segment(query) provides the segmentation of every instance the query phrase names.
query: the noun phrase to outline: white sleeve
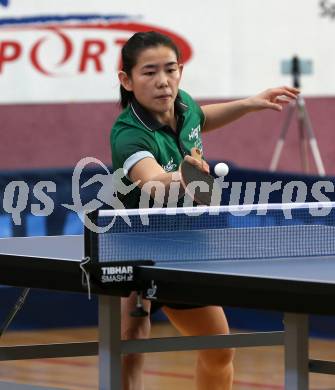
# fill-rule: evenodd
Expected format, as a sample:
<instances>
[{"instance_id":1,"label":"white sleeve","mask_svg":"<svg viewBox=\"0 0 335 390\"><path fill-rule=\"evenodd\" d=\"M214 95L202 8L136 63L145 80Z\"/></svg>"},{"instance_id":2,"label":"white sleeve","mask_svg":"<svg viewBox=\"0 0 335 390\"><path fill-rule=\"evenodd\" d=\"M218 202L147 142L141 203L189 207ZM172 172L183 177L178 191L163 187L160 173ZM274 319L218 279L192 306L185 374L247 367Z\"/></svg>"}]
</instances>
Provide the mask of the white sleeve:
<instances>
[{"instance_id":1,"label":"white sleeve","mask_svg":"<svg viewBox=\"0 0 335 390\"><path fill-rule=\"evenodd\" d=\"M145 158L151 158L155 159L155 158L152 153L151 153L148 151L140 151L135 153L129 157L127 159L124 163L123 168L124 173L127 178L128 178L128 174L131 168L137 163L141 160Z\"/></svg>"}]
</instances>

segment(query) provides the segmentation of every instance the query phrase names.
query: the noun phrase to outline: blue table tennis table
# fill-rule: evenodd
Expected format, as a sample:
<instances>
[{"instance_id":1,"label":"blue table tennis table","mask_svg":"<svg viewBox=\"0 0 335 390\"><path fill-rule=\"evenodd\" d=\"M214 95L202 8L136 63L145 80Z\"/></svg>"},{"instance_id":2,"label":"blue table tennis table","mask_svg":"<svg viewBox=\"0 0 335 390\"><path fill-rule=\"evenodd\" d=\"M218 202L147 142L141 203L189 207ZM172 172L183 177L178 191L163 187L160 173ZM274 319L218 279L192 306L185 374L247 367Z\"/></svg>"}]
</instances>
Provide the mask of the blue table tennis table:
<instances>
[{"instance_id":1,"label":"blue table tennis table","mask_svg":"<svg viewBox=\"0 0 335 390\"><path fill-rule=\"evenodd\" d=\"M308 314L335 314L335 222L334 203L293 203L288 205L197 207L179 209L121 210L102 210L86 217L94 220L96 231L86 228L83 236L34 237L0 239L0 284L33 288L80 292L99 295L99 342L25 346L0 347L0 360L99 355L99 389L121 389L121 355L127 353L135 353L190 350L214 348L283 345L285 350L285 390L308 390L309 372L335 374L335 363L310 359L308 348ZM208 305L216 305L275 310L284 312L283 331L141 340L120 340L121 319L120 304L121 296L126 296L133 290L139 291L143 298L165 302ZM91 262L94 267L82 267Z\"/></svg>"}]
</instances>

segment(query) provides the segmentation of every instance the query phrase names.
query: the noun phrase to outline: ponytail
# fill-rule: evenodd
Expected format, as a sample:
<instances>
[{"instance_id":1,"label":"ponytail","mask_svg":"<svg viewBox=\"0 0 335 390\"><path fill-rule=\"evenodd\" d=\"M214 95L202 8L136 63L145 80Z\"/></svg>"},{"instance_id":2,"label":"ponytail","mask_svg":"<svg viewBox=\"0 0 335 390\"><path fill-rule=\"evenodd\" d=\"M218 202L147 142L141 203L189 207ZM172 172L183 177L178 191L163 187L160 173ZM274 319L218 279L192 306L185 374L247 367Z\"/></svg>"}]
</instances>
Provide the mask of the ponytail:
<instances>
[{"instance_id":1,"label":"ponytail","mask_svg":"<svg viewBox=\"0 0 335 390\"><path fill-rule=\"evenodd\" d=\"M125 109L130 103L133 97L133 92L129 91L127 91L121 84L120 86L120 104L123 109Z\"/></svg>"}]
</instances>

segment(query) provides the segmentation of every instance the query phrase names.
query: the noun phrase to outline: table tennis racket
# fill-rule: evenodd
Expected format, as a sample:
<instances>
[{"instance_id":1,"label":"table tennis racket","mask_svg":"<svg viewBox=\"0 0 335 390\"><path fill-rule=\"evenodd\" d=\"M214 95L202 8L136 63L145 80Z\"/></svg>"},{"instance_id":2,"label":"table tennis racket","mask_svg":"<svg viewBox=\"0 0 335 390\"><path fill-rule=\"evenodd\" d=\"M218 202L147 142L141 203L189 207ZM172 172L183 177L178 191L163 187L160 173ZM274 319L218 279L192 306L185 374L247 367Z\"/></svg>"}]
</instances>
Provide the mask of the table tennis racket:
<instances>
[{"instance_id":1,"label":"table tennis racket","mask_svg":"<svg viewBox=\"0 0 335 390\"><path fill-rule=\"evenodd\" d=\"M215 205L219 204L220 200L217 196L221 194L221 189L219 185L215 180L214 177L198 168L198 167L187 161L184 159L180 166L181 183L186 193L193 198L195 202L201 205ZM192 148L191 152L191 156L202 163L202 154L199 148ZM193 191L190 191L190 184L193 182L202 182L206 184L207 191L204 191L198 187L194 190L194 186L191 187Z\"/></svg>"}]
</instances>

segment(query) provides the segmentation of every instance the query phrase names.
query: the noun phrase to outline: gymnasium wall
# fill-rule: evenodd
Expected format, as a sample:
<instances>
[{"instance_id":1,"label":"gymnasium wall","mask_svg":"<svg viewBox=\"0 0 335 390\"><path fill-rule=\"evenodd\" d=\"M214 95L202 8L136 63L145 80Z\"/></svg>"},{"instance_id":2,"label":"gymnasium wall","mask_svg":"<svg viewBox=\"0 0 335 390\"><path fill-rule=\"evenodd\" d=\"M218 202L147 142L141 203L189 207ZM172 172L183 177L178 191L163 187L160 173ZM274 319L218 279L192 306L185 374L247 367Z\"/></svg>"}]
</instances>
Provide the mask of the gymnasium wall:
<instances>
[{"instance_id":1,"label":"gymnasium wall","mask_svg":"<svg viewBox=\"0 0 335 390\"><path fill-rule=\"evenodd\" d=\"M120 110L118 102L107 102L103 103L80 103L36 105L32 104L0 106L1 129L0 156L0 170L31 169L50 167L56 168L73 167L83 157L94 156L108 165L112 162L109 144L110 127ZM229 160L242 167L267 170L282 126L287 115L287 109L282 113L268 111L251 114L225 127L204 135L204 150L207 160ZM335 163L334 142L335 138L334 117L335 97L307 97L306 104L312 122L327 174L335 176ZM288 131L287 140L278 169L284 171L301 172L300 147L296 113ZM198 100L202 104L218 101L216 100ZM311 174L316 171L311 158Z\"/></svg>"}]
</instances>

